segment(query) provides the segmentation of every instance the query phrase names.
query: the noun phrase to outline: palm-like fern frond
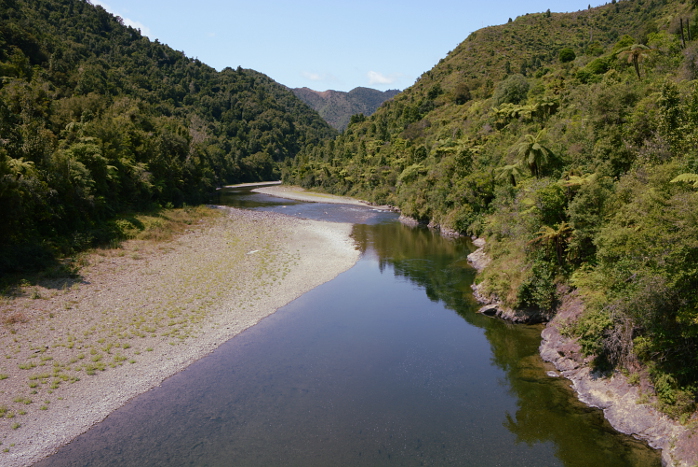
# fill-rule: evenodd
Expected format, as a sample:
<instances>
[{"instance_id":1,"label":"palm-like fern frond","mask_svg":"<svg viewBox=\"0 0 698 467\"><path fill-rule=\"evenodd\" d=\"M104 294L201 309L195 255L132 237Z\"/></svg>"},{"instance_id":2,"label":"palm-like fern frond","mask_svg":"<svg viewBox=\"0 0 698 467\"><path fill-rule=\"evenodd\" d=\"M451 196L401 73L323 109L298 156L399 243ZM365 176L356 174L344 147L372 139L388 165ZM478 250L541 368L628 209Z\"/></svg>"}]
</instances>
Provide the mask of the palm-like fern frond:
<instances>
[{"instance_id":1,"label":"palm-like fern frond","mask_svg":"<svg viewBox=\"0 0 698 467\"><path fill-rule=\"evenodd\" d=\"M692 183L693 188L698 188L698 174L688 173L683 173L671 180L671 183L683 182Z\"/></svg>"}]
</instances>

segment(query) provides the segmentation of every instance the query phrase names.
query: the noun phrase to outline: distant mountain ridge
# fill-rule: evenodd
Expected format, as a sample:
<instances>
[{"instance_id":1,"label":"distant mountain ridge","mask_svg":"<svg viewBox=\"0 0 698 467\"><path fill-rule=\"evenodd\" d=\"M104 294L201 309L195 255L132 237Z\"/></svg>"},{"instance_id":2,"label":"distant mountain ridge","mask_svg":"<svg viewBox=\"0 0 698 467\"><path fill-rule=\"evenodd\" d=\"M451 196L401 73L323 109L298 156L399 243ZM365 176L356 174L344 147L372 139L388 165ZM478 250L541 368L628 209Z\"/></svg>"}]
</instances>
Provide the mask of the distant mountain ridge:
<instances>
[{"instance_id":1,"label":"distant mountain ridge","mask_svg":"<svg viewBox=\"0 0 698 467\"><path fill-rule=\"evenodd\" d=\"M491 263L478 274L478 292L514 310L547 314L564 327L565 345L576 345L592 368L617 376L625 372L648 388L647 406L680 420L696 420L698 403L698 203L698 90L698 3L679 0L616 0L601 6L569 13L534 13L474 32L411 86L381 106L372 116L350 125L343 133L319 146L307 145L283 171L284 182L398 207L402 215L484 239ZM665 465L696 465L698 449L667 439L663 442Z\"/></svg>"},{"instance_id":2,"label":"distant mountain ridge","mask_svg":"<svg viewBox=\"0 0 698 467\"><path fill-rule=\"evenodd\" d=\"M348 127L351 116L361 113L368 117L375 112L382 103L398 94L400 90L391 90L383 91L362 87L358 87L348 92L329 90L321 92L304 87L292 89L293 93L304 102L319 113L324 120L337 130L342 131Z\"/></svg>"}]
</instances>

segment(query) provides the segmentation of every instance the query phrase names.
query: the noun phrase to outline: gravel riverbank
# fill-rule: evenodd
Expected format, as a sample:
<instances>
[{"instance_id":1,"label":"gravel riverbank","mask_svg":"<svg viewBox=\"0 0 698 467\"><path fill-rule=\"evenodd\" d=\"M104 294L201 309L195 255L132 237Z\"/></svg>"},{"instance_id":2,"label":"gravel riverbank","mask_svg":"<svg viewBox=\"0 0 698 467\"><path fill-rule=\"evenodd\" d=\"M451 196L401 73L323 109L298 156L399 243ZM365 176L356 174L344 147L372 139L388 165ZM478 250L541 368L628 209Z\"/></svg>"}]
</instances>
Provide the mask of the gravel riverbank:
<instances>
[{"instance_id":1,"label":"gravel riverbank","mask_svg":"<svg viewBox=\"0 0 698 467\"><path fill-rule=\"evenodd\" d=\"M282 198L302 201L338 204L345 204L363 206L370 206L370 204L353 198L334 195L323 193L308 191L300 187L283 185L274 185L256 188L252 191L267 194Z\"/></svg>"},{"instance_id":2,"label":"gravel riverbank","mask_svg":"<svg viewBox=\"0 0 698 467\"><path fill-rule=\"evenodd\" d=\"M287 303L351 267L360 255L350 238L351 225L303 220L276 214L222 208L226 215L207 219L174 240L160 243L131 240L118 249L96 251L88 256L77 280L64 280L25 286L21 296L3 298L0 311L4 325L0 329L0 343L5 355L0 363L0 420L0 465L10 467L31 465L90 428L132 398L152 388Z\"/></svg>"}]
</instances>

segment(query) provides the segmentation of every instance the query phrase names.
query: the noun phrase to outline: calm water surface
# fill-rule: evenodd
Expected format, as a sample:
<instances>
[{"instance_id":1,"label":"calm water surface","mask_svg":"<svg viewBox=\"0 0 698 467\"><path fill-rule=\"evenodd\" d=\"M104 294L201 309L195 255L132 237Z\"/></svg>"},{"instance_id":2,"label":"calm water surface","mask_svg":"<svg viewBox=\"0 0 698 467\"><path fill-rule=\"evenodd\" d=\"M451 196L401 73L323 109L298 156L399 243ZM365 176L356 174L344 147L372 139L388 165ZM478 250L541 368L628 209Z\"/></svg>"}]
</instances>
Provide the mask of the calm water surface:
<instances>
[{"instance_id":1,"label":"calm water surface","mask_svg":"<svg viewBox=\"0 0 698 467\"><path fill-rule=\"evenodd\" d=\"M447 240L428 230L399 225L395 214L357 207L287 201L247 192L223 194L222 202L259 210L271 210L311 218L355 222L353 235L364 253L355 267L306 294L220 347L217 351L134 400L38 466L585 466L660 466L659 455L637 441L613 431L599 412L578 403L565 380L546 376L547 368L537 355L541 327L517 326L475 314L477 307L469 288L475 274L465 258L473 248L468 240Z\"/></svg>"}]
</instances>

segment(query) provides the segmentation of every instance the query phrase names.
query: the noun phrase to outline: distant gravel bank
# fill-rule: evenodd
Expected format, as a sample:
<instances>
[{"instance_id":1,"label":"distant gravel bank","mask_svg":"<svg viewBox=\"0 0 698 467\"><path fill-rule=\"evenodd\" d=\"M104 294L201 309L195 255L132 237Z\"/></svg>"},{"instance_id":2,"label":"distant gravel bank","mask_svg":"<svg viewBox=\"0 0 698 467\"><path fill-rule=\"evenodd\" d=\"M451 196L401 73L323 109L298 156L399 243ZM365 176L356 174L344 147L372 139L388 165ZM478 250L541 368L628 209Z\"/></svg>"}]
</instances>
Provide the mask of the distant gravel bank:
<instances>
[{"instance_id":1,"label":"distant gravel bank","mask_svg":"<svg viewBox=\"0 0 698 467\"><path fill-rule=\"evenodd\" d=\"M369 203L352 198L323 193L308 191L300 187L283 185L271 185L257 188L252 191L267 194L283 198L310 202L314 202L338 204L344 204L366 206L370 206Z\"/></svg>"}]
</instances>

